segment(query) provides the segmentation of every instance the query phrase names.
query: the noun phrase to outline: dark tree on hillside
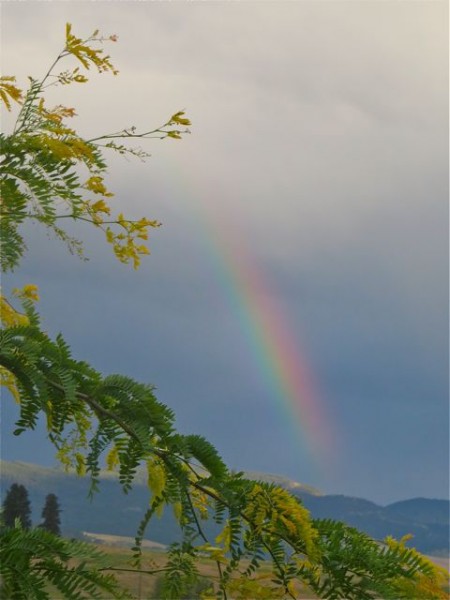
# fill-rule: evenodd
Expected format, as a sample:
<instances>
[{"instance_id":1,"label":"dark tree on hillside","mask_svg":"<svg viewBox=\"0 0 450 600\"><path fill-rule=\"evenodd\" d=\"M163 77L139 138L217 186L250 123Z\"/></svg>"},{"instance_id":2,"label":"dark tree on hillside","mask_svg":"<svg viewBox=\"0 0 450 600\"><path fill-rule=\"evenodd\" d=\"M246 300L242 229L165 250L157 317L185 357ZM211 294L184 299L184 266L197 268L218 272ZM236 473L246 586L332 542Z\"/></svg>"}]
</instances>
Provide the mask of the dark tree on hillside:
<instances>
[{"instance_id":1,"label":"dark tree on hillside","mask_svg":"<svg viewBox=\"0 0 450 600\"><path fill-rule=\"evenodd\" d=\"M3 505L3 518L4 526L8 528L14 527L16 517L19 519L24 529L30 529L32 524L31 521L31 508L27 490L23 485L14 483L7 492Z\"/></svg>"},{"instance_id":2,"label":"dark tree on hillside","mask_svg":"<svg viewBox=\"0 0 450 600\"><path fill-rule=\"evenodd\" d=\"M56 535L61 535L60 526L60 510L58 500L55 494L51 493L46 496L46 501L42 513L43 522L40 525L42 528Z\"/></svg>"}]
</instances>

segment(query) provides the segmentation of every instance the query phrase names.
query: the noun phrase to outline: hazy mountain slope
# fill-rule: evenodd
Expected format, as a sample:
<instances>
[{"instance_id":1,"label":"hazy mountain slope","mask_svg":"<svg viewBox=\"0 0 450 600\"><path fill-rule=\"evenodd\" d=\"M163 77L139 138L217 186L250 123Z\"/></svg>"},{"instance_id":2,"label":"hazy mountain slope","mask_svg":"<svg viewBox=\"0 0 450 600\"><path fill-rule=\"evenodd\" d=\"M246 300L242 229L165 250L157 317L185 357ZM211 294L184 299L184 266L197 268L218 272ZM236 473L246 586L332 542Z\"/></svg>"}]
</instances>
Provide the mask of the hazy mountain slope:
<instances>
[{"instance_id":1,"label":"hazy mountain slope","mask_svg":"<svg viewBox=\"0 0 450 600\"><path fill-rule=\"evenodd\" d=\"M376 539L382 539L388 535L399 538L409 533L413 535L413 539L408 543L423 552L431 554L435 553L449 555L449 535L448 518L449 502L445 500L431 500L423 499L419 506L420 510L415 510L416 500L410 500L383 507L363 499L338 495L312 496L301 492L299 496L315 518L330 518L343 521L355 527L364 531ZM403 504L407 510L402 511Z\"/></svg>"},{"instance_id":2,"label":"hazy mountain slope","mask_svg":"<svg viewBox=\"0 0 450 600\"><path fill-rule=\"evenodd\" d=\"M63 534L72 535L82 531L94 531L99 533L129 536L134 534L149 502L149 491L143 483L137 483L128 494L124 494L114 474L102 473L100 491L92 500L88 499L89 480L56 468L45 468L25 463L1 461L2 499L7 489L13 482L22 483L28 489L33 511L33 523L39 523L41 512L47 493L57 494L62 511L61 517ZM152 523L147 537L163 543L169 543L178 537L178 528L174 519L165 517L164 520L155 519Z\"/></svg>"},{"instance_id":3,"label":"hazy mountain slope","mask_svg":"<svg viewBox=\"0 0 450 600\"><path fill-rule=\"evenodd\" d=\"M0 461L2 500L7 488L14 482L21 483L28 489L33 509L33 521L37 525L47 493L56 493L62 509L62 525L64 534L71 535L84 531L125 536L133 536L148 505L149 493L145 484L144 474L138 476L136 484L126 496L122 491L115 475L107 472L102 473L100 491L91 502L88 498L89 481L57 468L46 468L25 463ZM427 554L448 554L449 546L448 514L449 502L445 500L414 499L400 502L383 507L364 499L337 495L321 495L318 491L283 477L258 473L247 473L246 475L282 485L301 498L305 505L315 518L331 518L343 521L364 531L376 539L381 539L388 535L399 538L408 533L412 533L414 537L410 544ZM179 538L179 529L170 509L167 508L162 518L153 520L148 529L146 537L157 542L167 544ZM211 523L207 527L210 535L214 535L218 529Z\"/></svg>"},{"instance_id":4,"label":"hazy mountain slope","mask_svg":"<svg viewBox=\"0 0 450 600\"><path fill-rule=\"evenodd\" d=\"M422 498L415 498L413 499L398 502L388 505L385 510L388 514L397 515L401 515L420 522L432 524L433 523L440 524L445 523L450 524L449 502L445 500L430 499Z\"/></svg>"},{"instance_id":5,"label":"hazy mountain slope","mask_svg":"<svg viewBox=\"0 0 450 600\"><path fill-rule=\"evenodd\" d=\"M283 476L255 471L245 471L244 476L250 479L263 481L281 486L288 490L297 494L304 493L315 496L323 496L322 492L312 486L306 484L300 483Z\"/></svg>"}]
</instances>

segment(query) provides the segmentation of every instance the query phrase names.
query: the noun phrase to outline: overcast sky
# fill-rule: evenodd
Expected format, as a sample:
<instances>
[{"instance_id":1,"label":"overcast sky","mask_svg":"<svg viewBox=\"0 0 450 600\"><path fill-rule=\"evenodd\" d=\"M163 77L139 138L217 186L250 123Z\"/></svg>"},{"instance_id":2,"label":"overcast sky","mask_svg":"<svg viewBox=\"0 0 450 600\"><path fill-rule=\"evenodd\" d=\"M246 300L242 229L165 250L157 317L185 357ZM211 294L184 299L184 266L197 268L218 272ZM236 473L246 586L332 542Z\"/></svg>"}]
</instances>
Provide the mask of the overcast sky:
<instances>
[{"instance_id":1,"label":"overcast sky","mask_svg":"<svg viewBox=\"0 0 450 600\"><path fill-rule=\"evenodd\" d=\"M4 279L6 288L31 282L39 284L44 325L53 334L61 330L78 358L88 360L105 373L120 372L157 385L159 399L175 409L180 430L208 436L232 467L282 474L332 493L345 493L385 503L413 496L448 497L448 123L447 2L314 1L300 2L11 2L2 4L2 71L25 83L27 75L42 76L61 48L66 20L82 38L97 28L120 39L108 49L121 75L94 77L88 86L62 88L51 100L77 108L76 127L90 137L132 125L142 128L156 127L182 108L192 121L191 134L182 141L149 142L152 158L144 164L112 157L108 184L115 192L114 207L134 216L146 215L164 222L151 239L152 254L138 272L117 263L101 237L80 228L91 261L82 264L36 226L28 226L29 253L18 272ZM273 383L271 364L264 365L246 326L267 300L283 317L286 330L314 384L313 398L322 415L317 424L293 420L289 408L293 398L283 398ZM4 408L2 458L53 464L52 451L42 440L42 431L13 440L10 433L14 410L10 402ZM266 313L258 320L268 355L280 353ZM250 272L249 264L263 285L247 297L235 276Z\"/></svg>"}]
</instances>

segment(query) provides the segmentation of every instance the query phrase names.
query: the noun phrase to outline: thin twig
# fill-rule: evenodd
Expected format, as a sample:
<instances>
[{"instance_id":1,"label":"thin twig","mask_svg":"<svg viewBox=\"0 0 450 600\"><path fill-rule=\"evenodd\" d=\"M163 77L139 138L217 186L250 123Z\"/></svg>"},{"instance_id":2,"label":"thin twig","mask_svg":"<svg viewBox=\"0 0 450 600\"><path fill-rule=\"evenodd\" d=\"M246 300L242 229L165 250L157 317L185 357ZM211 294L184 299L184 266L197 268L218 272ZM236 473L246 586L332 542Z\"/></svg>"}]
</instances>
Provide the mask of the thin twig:
<instances>
[{"instance_id":1,"label":"thin twig","mask_svg":"<svg viewBox=\"0 0 450 600\"><path fill-rule=\"evenodd\" d=\"M163 572L166 572L170 570L168 568L164 568L152 570L133 569L129 568L123 568L115 567L109 566L111 567L103 567L96 570L101 571L118 571L138 573L142 573L152 575Z\"/></svg>"}]
</instances>

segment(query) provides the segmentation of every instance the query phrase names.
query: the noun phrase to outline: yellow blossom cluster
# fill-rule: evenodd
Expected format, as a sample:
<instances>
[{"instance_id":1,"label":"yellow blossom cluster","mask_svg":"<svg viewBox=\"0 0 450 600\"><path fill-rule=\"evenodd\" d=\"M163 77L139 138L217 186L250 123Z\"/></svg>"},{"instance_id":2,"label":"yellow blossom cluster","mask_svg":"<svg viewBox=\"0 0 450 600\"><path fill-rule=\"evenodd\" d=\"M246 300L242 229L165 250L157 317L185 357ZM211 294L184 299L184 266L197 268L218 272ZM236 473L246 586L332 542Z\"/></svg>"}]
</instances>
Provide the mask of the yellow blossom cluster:
<instances>
[{"instance_id":1,"label":"yellow blossom cluster","mask_svg":"<svg viewBox=\"0 0 450 600\"><path fill-rule=\"evenodd\" d=\"M246 518L251 521L257 532L261 533L267 529L273 531L283 531L288 539L300 539L304 542L306 551L310 557L315 557L317 553L317 547L315 543L317 538L317 531L313 528L307 509L285 490L277 487L268 488L256 483L248 496L244 514Z\"/></svg>"},{"instance_id":2,"label":"yellow blossom cluster","mask_svg":"<svg viewBox=\"0 0 450 600\"><path fill-rule=\"evenodd\" d=\"M136 270L141 262L141 256L150 254L150 252L147 246L143 244L139 244L137 240L148 240L148 231L149 227L156 228L162 224L157 221L143 218L136 221L126 220L121 213L115 222L121 227L120 233L115 232L111 227L107 227L105 232L107 241L112 244L113 250L120 262L127 264L131 262Z\"/></svg>"},{"instance_id":3,"label":"yellow blossom cluster","mask_svg":"<svg viewBox=\"0 0 450 600\"><path fill-rule=\"evenodd\" d=\"M3 328L9 328L29 325L29 319L27 315L16 310L10 303L3 294L0 293L0 321ZM7 388L17 403L20 404L20 394L17 385L17 381L14 375L8 370L0 366L0 386ZM35 302L39 301L38 288L35 284L26 284L22 289L15 288L12 293L20 299Z\"/></svg>"}]
</instances>

